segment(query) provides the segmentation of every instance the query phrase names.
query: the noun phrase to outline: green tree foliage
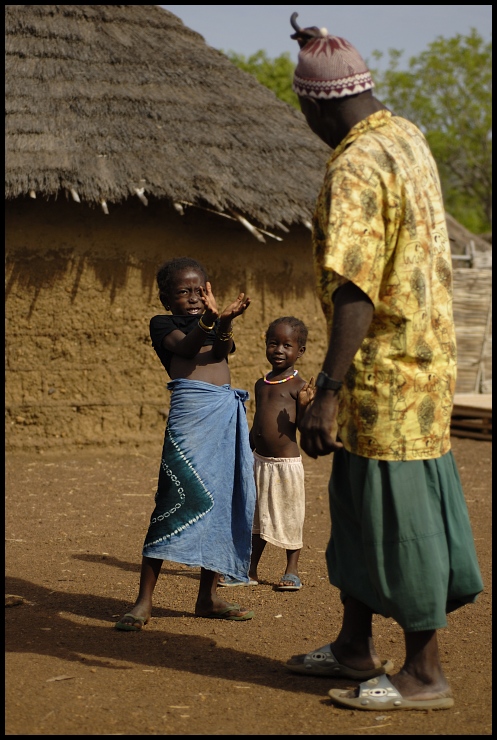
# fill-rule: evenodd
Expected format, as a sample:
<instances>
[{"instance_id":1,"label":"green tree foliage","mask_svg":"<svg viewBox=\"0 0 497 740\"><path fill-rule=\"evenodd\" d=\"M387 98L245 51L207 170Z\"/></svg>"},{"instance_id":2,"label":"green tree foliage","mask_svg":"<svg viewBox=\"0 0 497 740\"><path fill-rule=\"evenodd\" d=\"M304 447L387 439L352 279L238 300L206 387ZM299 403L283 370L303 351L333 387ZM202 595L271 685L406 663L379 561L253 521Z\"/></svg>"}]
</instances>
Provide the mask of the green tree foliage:
<instances>
[{"instance_id":1,"label":"green tree foliage","mask_svg":"<svg viewBox=\"0 0 497 740\"><path fill-rule=\"evenodd\" d=\"M438 37L421 54L410 59L407 70L399 68L403 52L392 48L388 54L388 63L385 70L372 70L376 86L374 94L394 112L407 118L419 126L427 138L438 165L447 210L475 234L491 230L492 176L491 56L493 46L472 29L468 36L458 35L451 38ZM239 68L252 74L281 99L299 109L298 99L292 89L294 65L287 52L271 60L263 49L248 57L229 51L226 56ZM379 62L384 55L377 51L372 56Z\"/></svg>"},{"instance_id":2,"label":"green tree foliage","mask_svg":"<svg viewBox=\"0 0 497 740\"><path fill-rule=\"evenodd\" d=\"M451 38L438 37L420 55L410 58L407 71L398 68L403 51L389 49L388 65L384 71L372 70L376 86L375 95L394 112L407 118L419 126L427 138L439 168L446 207L450 213L475 234L491 229L492 183L492 120L491 59L492 45L472 29L468 36L458 35ZM378 62L382 57L382 52L374 52L373 56Z\"/></svg>"},{"instance_id":3,"label":"green tree foliage","mask_svg":"<svg viewBox=\"0 0 497 740\"><path fill-rule=\"evenodd\" d=\"M274 92L278 98L300 110L298 98L292 89L293 72L295 66L288 52L283 53L279 56L273 59L269 58L264 50L260 50L248 57L232 51L226 53L229 59L239 68L246 72L253 74L258 80L262 84Z\"/></svg>"}]
</instances>

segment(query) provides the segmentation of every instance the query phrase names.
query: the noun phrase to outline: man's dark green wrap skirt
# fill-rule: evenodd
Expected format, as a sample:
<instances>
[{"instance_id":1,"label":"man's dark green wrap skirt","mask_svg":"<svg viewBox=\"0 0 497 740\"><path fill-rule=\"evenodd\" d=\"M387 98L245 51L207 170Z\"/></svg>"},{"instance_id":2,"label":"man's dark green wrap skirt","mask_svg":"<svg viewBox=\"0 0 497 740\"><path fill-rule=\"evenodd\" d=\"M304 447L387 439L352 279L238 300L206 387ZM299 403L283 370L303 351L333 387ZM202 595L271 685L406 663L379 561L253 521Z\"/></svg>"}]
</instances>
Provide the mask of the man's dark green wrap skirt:
<instances>
[{"instance_id":1,"label":"man's dark green wrap skirt","mask_svg":"<svg viewBox=\"0 0 497 740\"><path fill-rule=\"evenodd\" d=\"M348 595L369 606L373 612L392 618L407 632L437 629L447 626L446 614L467 603L474 602L483 588L466 504L457 468L451 451L436 459L396 462L384 461L360 457L343 449L335 452L329 490L332 531L326 554L330 582L342 591L342 600Z\"/></svg>"}]
</instances>

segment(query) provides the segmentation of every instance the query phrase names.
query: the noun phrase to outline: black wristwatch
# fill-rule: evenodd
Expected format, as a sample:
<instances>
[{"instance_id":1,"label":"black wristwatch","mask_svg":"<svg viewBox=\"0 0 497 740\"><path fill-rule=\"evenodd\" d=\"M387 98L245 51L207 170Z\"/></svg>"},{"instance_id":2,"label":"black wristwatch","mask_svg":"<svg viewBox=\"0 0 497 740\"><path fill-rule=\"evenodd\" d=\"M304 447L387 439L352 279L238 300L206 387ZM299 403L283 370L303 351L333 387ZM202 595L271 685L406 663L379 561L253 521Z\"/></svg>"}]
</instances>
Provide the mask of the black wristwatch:
<instances>
[{"instance_id":1,"label":"black wristwatch","mask_svg":"<svg viewBox=\"0 0 497 740\"><path fill-rule=\"evenodd\" d=\"M342 387L343 383L342 381L338 381L333 379L322 370L318 375L315 383L316 387L321 389L328 390L338 391Z\"/></svg>"}]
</instances>

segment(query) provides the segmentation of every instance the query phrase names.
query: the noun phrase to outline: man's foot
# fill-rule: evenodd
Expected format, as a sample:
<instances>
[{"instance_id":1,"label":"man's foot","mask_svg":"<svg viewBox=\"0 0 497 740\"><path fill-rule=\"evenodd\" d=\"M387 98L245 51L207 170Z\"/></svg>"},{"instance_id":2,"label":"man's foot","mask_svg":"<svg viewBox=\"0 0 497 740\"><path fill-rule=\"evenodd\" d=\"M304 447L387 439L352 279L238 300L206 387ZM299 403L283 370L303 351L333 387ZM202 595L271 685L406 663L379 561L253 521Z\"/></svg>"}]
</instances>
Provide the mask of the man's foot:
<instances>
[{"instance_id":1,"label":"man's foot","mask_svg":"<svg viewBox=\"0 0 497 740\"><path fill-rule=\"evenodd\" d=\"M446 697L451 695L450 688L448 682L443 674L437 677L437 679L425 677L425 680L421 680L402 669L400 672L389 677L392 684L404 698L413 701L420 700L439 699L441 696Z\"/></svg>"},{"instance_id":2,"label":"man's foot","mask_svg":"<svg viewBox=\"0 0 497 740\"><path fill-rule=\"evenodd\" d=\"M387 679L383 677L362 684L353 693L337 694L335 689L329 696L348 707L355 706L374 709L382 705L387 709L434 708L447 708L453 705L450 688L443 672L439 657L436 629L427 631L405 632L406 652L406 660L400 671ZM351 646L349 641L339 643L346 648Z\"/></svg>"},{"instance_id":3,"label":"man's foot","mask_svg":"<svg viewBox=\"0 0 497 740\"><path fill-rule=\"evenodd\" d=\"M363 680L393 671L393 663L387 660L382 661L376 656L368 656L368 658L344 660L334 644L328 644L305 655L295 655L285 664L292 672L304 675L344 678L355 680Z\"/></svg>"},{"instance_id":4,"label":"man's foot","mask_svg":"<svg viewBox=\"0 0 497 740\"><path fill-rule=\"evenodd\" d=\"M388 677L384 675L361 683L356 689L349 691L342 691L338 689L330 690L329 695L336 703L351 709L357 709L377 711L382 710L417 709L446 709L452 707L454 703L449 686L445 680L425 683L422 684L418 681L406 680L406 671L403 670L394 676ZM399 683L404 684L404 689L400 690Z\"/></svg>"},{"instance_id":5,"label":"man's foot","mask_svg":"<svg viewBox=\"0 0 497 740\"><path fill-rule=\"evenodd\" d=\"M358 648L353 646L350 642L344 642L338 639L330 645L334 655L338 662L351 668L360 671L364 671L378 669L385 666L385 661L382 661L377 654L371 640L368 644L368 647L363 646Z\"/></svg>"}]
</instances>

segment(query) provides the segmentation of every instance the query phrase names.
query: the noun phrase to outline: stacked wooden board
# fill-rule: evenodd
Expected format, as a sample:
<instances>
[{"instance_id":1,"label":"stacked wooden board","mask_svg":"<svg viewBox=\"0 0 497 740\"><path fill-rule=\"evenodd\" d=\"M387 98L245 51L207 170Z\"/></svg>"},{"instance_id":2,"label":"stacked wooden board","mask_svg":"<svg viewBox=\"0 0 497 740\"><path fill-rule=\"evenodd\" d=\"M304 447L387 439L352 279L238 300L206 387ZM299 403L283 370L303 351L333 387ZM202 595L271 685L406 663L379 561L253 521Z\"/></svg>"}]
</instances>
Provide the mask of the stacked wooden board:
<instances>
[{"instance_id":1,"label":"stacked wooden board","mask_svg":"<svg viewBox=\"0 0 497 740\"><path fill-rule=\"evenodd\" d=\"M456 436L491 441L492 439L492 393L478 394L462 393L460 394L455 394L453 411L451 421L451 435Z\"/></svg>"}]
</instances>

